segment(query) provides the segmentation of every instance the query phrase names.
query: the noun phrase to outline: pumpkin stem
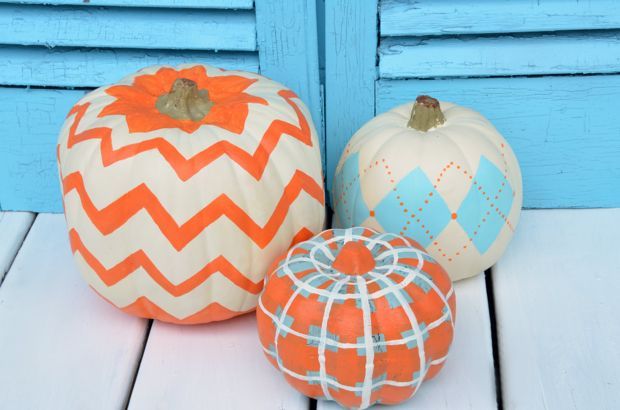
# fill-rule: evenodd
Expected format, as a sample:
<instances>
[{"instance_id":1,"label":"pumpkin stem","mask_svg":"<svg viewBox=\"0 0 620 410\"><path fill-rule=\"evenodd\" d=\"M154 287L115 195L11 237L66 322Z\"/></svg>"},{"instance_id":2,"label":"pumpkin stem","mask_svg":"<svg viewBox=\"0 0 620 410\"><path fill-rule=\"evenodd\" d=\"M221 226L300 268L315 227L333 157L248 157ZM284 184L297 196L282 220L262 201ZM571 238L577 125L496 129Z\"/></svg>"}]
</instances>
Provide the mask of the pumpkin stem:
<instances>
[{"instance_id":1,"label":"pumpkin stem","mask_svg":"<svg viewBox=\"0 0 620 410\"><path fill-rule=\"evenodd\" d=\"M425 95L421 95L417 97L412 109L411 115L407 127L416 129L416 130L425 132L434 127L436 127L445 123L445 117L441 110L439 101L432 97Z\"/></svg>"},{"instance_id":2,"label":"pumpkin stem","mask_svg":"<svg viewBox=\"0 0 620 410\"><path fill-rule=\"evenodd\" d=\"M185 120L200 121L208 114L214 104L209 98L209 94L207 90L199 90L195 81L185 78L178 78L173 84L169 92L159 97L156 102L156 107L160 113L167 115L178 120Z\"/></svg>"},{"instance_id":3,"label":"pumpkin stem","mask_svg":"<svg viewBox=\"0 0 620 410\"><path fill-rule=\"evenodd\" d=\"M375 268L376 263L371 251L363 244L359 242L351 241L344 244L333 263L332 264L332 268L346 275L361 275L366 273Z\"/></svg>"}]
</instances>

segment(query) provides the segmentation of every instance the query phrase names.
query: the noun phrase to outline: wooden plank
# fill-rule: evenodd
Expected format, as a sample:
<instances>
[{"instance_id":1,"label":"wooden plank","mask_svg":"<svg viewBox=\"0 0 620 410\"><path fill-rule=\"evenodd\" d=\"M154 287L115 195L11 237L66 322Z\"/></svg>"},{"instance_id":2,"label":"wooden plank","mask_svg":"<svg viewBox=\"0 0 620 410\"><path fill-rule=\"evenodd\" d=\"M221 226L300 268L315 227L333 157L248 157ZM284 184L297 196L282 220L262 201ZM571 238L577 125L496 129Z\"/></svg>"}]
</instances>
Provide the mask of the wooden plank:
<instances>
[{"instance_id":1,"label":"wooden plank","mask_svg":"<svg viewBox=\"0 0 620 410\"><path fill-rule=\"evenodd\" d=\"M389 38L382 41L379 49L381 78L423 78L461 76L541 75L548 74L605 73L614 73L620 71L620 34L616 32L601 32L594 31L581 34L509 36L466 38L441 38L427 39L405 38Z\"/></svg>"},{"instance_id":2,"label":"wooden plank","mask_svg":"<svg viewBox=\"0 0 620 410\"><path fill-rule=\"evenodd\" d=\"M199 63L217 66L222 68L258 72L258 55L254 52L232 52L172 51L149 50L58 48L6 46L0 48L0 84L13 85L28 85L82 87L95 87L115 82L130 73L149 65L176 65L186 63Z\"/></svg>"},{"instance_id":3,"label":"wooden plank","mask_svg":"<svg viewBox=\"0 0 620 410\"><path fill-rule=\"evenodd\" d=\"M123 314L97 296L82 280L74 265L68 241L63 215L39 215L24 243L0 290L0 385L2 389L2 408L107 409L124 407L143 345L147 321Z\"/></svg>"},{"instance_id":4,"label":"wooden plank","mask_svg":"<svg viewBox=\"0 0 620 410\"><path fill-rule=\"evenodd\" d=\"M124 48L223 50L239 50L252 51L256 49L256 29L254 13L250 11L201 10L179 9L149 9L148 12L138 8L91 8L32 6L27 7L4 3L0 8L0 36L3 44L34 45L43 45L48 47L69 46Z\"/></svg>"},{"instance_id":5,"label":"wooden plank","mask_svg":"<svg viewBox=\"0 0 620 410\"><path fill-rule=\"evenodd\" d=\"M620 360L620 351L618 347L620 299L617 294L620 284L620 257L619 248L620 209L604 210L553 210L525 212L512 244L493 271L504 408L509 409L615 409L620 399L618 364Z\"/></svg>"},{"instance_id":6,"label":"wooden plank","mask_svg":"<svg viewBox=\"0 0 620 410\"><path fill-rule=\"evenodd\" d=\"M413 2L406 0L381 0L380 7L382 36L463 34L527 32L592 29L607 29L620 27L620 3L614 0L576 1L554 0L512 0L508 1L486 0L441 0L417 0Z\"/></svg>"},{"instance_id":7,"label":"wooden plank","mask_svg":"<svg viewBox=\"0 0 620 410\"><path fill-rule=\"evenodd\" d=\"M493 358L490 323L484 274L454 283L457 300L455 339L444 368L435 378L424 382L414 397L408 401L396 406L375 406L376 409L410 410L419 409L497 409ZM317 410L335 410L339 408L334 402L318 401Z\"/></svg>"},{"instance_id":8,"label":"wooden plank","mask_svg":"<svg viewBox=\"0 0 620 410\"><path fill-rule=\"evenodd\" d=\"M0 212L0 285L9 268L22 244L24 239L34 220L34 214L26 212Z\"/></svg>"},{"instance_id":9,"label":"wooden plank","mask_svg":"<svg viewBox=\"0 0 620 410\"><path fill-rule=\"evenodd\" d=\"M419 94L429 94L445 101L452 101L475 109L490 119L511 144L520 162L524 181L524 206L530 208L579 207L620 207L620 137L620 116L616 114L620 87L620 75L588 76L520 78L458 79L442 80L383 80L377 83L377 112L384 112L399 104L413 100Z\"/></svg>"},{"instance_id":10,"label":"wooden plank","mask_svg":"<svg viewBox=\"0 0 620 410\"><path fill-rule=\"evenodd\" d=\"M98 6L145 7L163 7L186 8L202 8L225 9L253 9L253 0L0 0L0 3L27 4L63 5L76 6Z\"/></svg>"},{"instance_id":11,"label":"wooden plank","mask_svg":"<svg viewBox=\"0 0 620 410\"><path fill-rule=\"evenodd\" d=\"M38 212L62 212L62 207L56 162L56 143L61 126L70 108L88 91L9 88L0 88L0 120L4 131L0 136L0 204L3 210L26 210Z\"/></svg>"},{"instance_id":12,"label":"wooden plank","mask_svg":"<svg viewBox=\"0 0 620 410\"><path fill-rule=\"evenodd\" d=\"M284 2L277 0L255 0L257 35L259 52L260 70L262 74L285 85L295 92L308 107L312 116L314 124L318 132L321 145L324 149L323 105L321 97L321 90L318 49L317 20L317 11L316 0L291 0Z\"/></svg>"},{"instance_id":13,"label":"wooden plank","mask_svg":"<svg viewBox=\"0 0 620 410\"><path fill-rule=\"evenodd\" d=\"M375 94L377 31L377 0L372 0L361 2L354 0L335 0L327 3L325 13L326 108L326 154L327 162L326 175L328 191L331 190L332 181L341 153L349 139L359 127L375 115Z\"/></svg>"},{"instance_id":14,"label":"wooden plank","mask_svg":"<svg viewBox=\"0 0 620 410\"><path fill-rule=\"evenodd\" d=\"M205 408L227 410L246 409L265 410L278 409L295 410L308 409L308 399L295 391L271 365L264 356L257 336L255 315L251 313L231 320L198 326L179 326L158 322L153 324L129 405L130 410L166 409L170 408L189 409Z\"/></svg>"}]
</instances>

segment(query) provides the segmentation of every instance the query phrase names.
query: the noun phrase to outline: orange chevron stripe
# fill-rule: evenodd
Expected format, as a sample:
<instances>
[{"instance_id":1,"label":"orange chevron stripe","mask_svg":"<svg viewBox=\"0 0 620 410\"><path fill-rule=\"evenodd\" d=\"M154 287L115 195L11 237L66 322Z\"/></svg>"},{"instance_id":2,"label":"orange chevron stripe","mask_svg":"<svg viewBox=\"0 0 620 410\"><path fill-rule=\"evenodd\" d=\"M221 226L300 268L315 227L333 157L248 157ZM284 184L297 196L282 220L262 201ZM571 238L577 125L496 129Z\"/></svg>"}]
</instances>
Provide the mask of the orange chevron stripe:
<instances>
[{"instance_id":1,"label":"orange chevron stripe","mask_svg":"<svg viewBox=\"0 0 620 410\"><path fill-rule=\"evenodd\" d=\"M119 309L124 312L136 316L151 319L155 319L166 322L178 324L201 324L216 321L221 321L250 312L255 310L255 308L245 311L235 311L228 309L216 302L214 302L197 312L185 318L178 318L172 315L144 296L141 296L132 303ZM118 308L117 306L98 292L91 286L92 289L103 299L112 305Z\"/></svg>"},{"instance_id":2,"label":"orange chevron stripe","mask_svg":"<svg viewBox=\"0 0 620 410\"><path fill-rule=\"evenodd\" d=\"M295 245L300 242L305 241L313 237L315 235L312 231L305 227L303 227L295 234L289 246L289 248Z\"/></svg>"},{"instance_id":3,"label":"orange chevron stripe","mask_svg":"<svg viewBox=\"0 0 620 410\"><path fill-rule=\"evenodd\" d=\"M143 152L157 150L170 165L181 180L185 181L221 156L225 155L238 164L257 180L261 178L271 155L283 135L289 135L307 145L312 146L312 141L310 127L305 117L297 105L290 98L298 98L291 90L283 90L279 93L295 111L299 122L299 127L283 120L274 120L263 136L255 152L251 154L228 141L220 141L202 151L190 158L185 158L172 144L160 137L121 147L115 150L112 145L111 128L101 127L86 130L78 134L77 129L90 104L88 103L74 106L68 115L76 114L70 128L67 146L69 149L79 142L94 139L101 139L101 154L104 167L125 159L131 158Z\"/></svg>"},{"instance_id":4,"label":"orange chevron stripe","mask_svg":"<svg viewBox=\"0 0 620 410\"><path fill-rule=\"evenodd\" d=\"M107 286L111 286L126 278L141 266L155 282L173 296L178 297L188 293L206 281L212 274L219 272L238 287L250 293L258 295L262 289L263 285L262 281L255 283L245 276L231 263L224 256L218 256L189 278L177 285L173 284L156 266L143 250L136 251L110 269L105 268L101 263L84 244L76 229L70 229L69 236L73 253L79 252L88 264Z\"/></svg>"},{"instance_id":5,"label":"orange chevron stripe","mask_svg":"<svg viewBox=\"0 0 620 410\"><path fill-rule=\"evenodd\" d=\"M224 215L239 228L261 248L267 246L274 237L285 218L289 209L302 190L306 192L323 206L324 198L323 188L311 177L301 171L297 170L285 188L282 195L271 216L264 227L259 226L248 214L226 195L222 194L184 223L179 226L170 214L163 206L155 194L143 183L132 189L102 209L97 209L85 188L81 173L77 171L65 176L62 181L64 196L75 189L78 194L83 208L89 218L102 234L107 235L122 226L134 215L142 209L146 210L160 230L176 250L181 250L193 239L212 223Z\"/></svg>"}]
</instances>

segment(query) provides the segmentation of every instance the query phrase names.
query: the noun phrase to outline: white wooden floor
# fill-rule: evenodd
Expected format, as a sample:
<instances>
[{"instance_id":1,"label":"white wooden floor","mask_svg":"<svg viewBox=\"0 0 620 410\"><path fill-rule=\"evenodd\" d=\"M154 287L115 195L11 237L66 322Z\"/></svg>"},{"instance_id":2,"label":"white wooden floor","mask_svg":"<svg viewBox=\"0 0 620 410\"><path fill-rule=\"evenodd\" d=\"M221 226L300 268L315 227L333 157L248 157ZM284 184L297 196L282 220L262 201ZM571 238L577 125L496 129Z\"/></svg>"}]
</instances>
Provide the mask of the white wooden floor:
<instances>
[{"instance_id":1,"label":"white wooden floor","mask_svg":"<svg viewBox=\"0 0 620 410\"><path fill-rule=\"evenodd\" d=\"M332 404L311 402L294 391L262 356L252 314L225 322L202 326L182 327L134 318L118 312L88 289L73 264L62 215L15 213L0 213L0 408L5 409L279 409L336 409ZM615 409L620 407L620 209L525 211L514 241L503 259L489 273L456 284L458 310L456 339L446 366L439 376L425 384L413 400L393 409Z\"/></svg>"}]
</instances>

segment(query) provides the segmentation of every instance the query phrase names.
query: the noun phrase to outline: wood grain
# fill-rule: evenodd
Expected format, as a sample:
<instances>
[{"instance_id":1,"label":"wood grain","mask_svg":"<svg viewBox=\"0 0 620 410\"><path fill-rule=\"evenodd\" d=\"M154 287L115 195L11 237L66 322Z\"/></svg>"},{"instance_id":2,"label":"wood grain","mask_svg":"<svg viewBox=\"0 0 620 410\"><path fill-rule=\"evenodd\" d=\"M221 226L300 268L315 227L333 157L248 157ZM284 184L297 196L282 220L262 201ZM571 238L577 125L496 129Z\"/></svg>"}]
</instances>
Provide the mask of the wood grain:
<instances>
[{"instance_id":1,"label":"wood grain","mask_svg":"<svg viewBox=\"0 0 620 410\"><path fill-rule=\"evenodd\" d=\"M152 65L175 65L187 63L196 63L212 65L222 68L258 72L258 55L254 52L240 52L180 51L112 49L68 48L22 47L17 46L0 46L0 85L25 85L67 87L95 87L116 82L125 76L144 67Z\"/></svg>"},{"instance_id":2,"label":"wood grain","mask_svg":"<svg viewBox=\"0 0 620 410\"><path fill-rule=\"evenodd\" d=\"M256 328L256 320L254 312L228 321L194 326L178 326L157 322L153 324L129 406L130 410L172 409L207 409L230 410L244 409L263 410L281 409L286 410L307 410L308 399L296 392L272 366L263 355Z\"/></svg>"},{"instance_id":3,"label":"wood grain","mask_svg":"<svg viewBox=\"0 0 620 410\"><path fill-rule=\"evenodd\" d=\"M59 131L64 120L71 107L84 95L87 91L11 88L0 88L0 122L4 128L0 136L0 204L3 210L26 210L38 212L62 212L62 207L56 161L55 149Z\"/></svg>"},{"instance_id":4,"label":"wood grain","mask_svg":"<svg viewBox=\"0 0 620 410\"><path fill-rule=\"evenodd\" d=\"M552 0L513 0L507 1L485 0L440 0L416 0L415 2L406 0L381 0L380 7L382 36L463 34L533 32L590 29L607 29L620 27L620 3L614 0L578 1Z\"/></svg>"},{"instance_id":5,"label":"wood grain","mask_svg":"<svg viewBox=\"0 0 620 410\"><path fill-rule=\"evenodd\" d=\"M554 210L525 212L512 244L493 271L501 365L503 400L505 409L615 409L620 398L618 364L620 360L620 350L618 346L620 301L617 292L620 287L620 261L618 233L620 229L620 209L604 210Z\"/></svg>"},{"instance_id":6,"label":"wood grain","mask_svg":"<svg viewBox=\"0 0 620 410\"><path fill-rule=\"evenodd\" d=\"M328 144L326 148L326 177L328 190L330 190L336 167L343 149L350 138L359 127L375 115L375 95L377 32L377 0L360 2L353 0L336 0L328 2L325 13L326 108L326 132Z\"/></svg>"},{"instance_id":7,"label":"wood grain","mask_svg":"<svg viewBox=\"0 0 620 410\"><path fill-rule=\"evenodd\" d=\"M51 47L64 46L164 49L209 50L237 50L252 51L256 49L256 29L254 13L250 11L171 9L151 9L147 12L138 8L80 8L60 6L55 7L39 6L22 6L10 4L0 4L0 36L3 44L36 45Z\"/></svg>"},{"instance_id":8,"label":"wood grain","mask_svg":"<svg viewBox=\"0 0 620 410\"><path fill-rule=\"evenodd\" d=\"M433 379L424 382L416 395L408 401L396 406L375 406L371 408L388 410L443 409L447 410L458 409L472 409L483 410L497 409L491 331L484 274L454 283L457 303L455 338L445 365L441 372ZM318 401L318 410L336 410L340 408L334 402Z\"/></svg>"},{"instance_id":9,"label":"wood grain","mask_svg":"<svg viewBox=\"0 0 620 410\"><path fill-rule=\"evenodd\" d=\"M578 34L503 36L485 37L431 38L389 38L382 40L379 48L380 78L423 78L465 76L469 77L484 76L538 75L551 74L602 73L614 73L620 71L620 34L615 31L590 31Z\"/></svg>"},{"instance_id":10,"label":"wood grain","mask_svg":"<svg viewBox=\"0 0 620 410\"><path fill-rule=\"evenodd\" d=\"M605 76L567 76L436 80L382 80L377 83L377 112L384 112L421 94L429 94L439 99L474 108L488 118L508 140L520 161L524 184L524 206L530 208L583 207L616 207L620 205L620 119L616 112L620 93L620 76L609 75Z\"/></svg>"},{"instance_id":11,"label":"wood grain","mask_svg":"<svg viewBox=\"0 0 620 410\"><path fill-rule=\"evenodd\" d=\"M321 94L319 67L317 23L317 6L315 0L291 0L284 2L277 0L255 0L259 57L261 74L281 83L295 92L308 107L318 133L323 154L325 145L323 121L323 105ZM326 156L322 155L323 161Z\"/></svg>"},{"instance_id":12,"label":"wood grain","mask_svg":"<svg viewBox=\"0 0 620 410\"><path fill-rule=\"evenodd\" d=\"M147 321L125 315L97 296L84 282L74 266L63 215L39 215L25 241L0 290L0 384L2 388L1 407L8 409L101 409L120 408L124 406L143 344Z\"/></svg>"},{"instance_id":13,"label":"wood grain","mask_svg":"<svg viewBox=\"0 0 620 410\"><path fill-rule=\"evenodd\" d=\"M27 212L0 212L0 283L2 283L4 277L22 244L24 239L34 220L34 214Z\"/></svg>"},{"instance_id":14,"label":"wood grain","mask_svg":"<svg viewBox=\"0 0 620 410\"><path fill-rule=\"evenodd\" d=\"M91 6L111 6L134 7L163 7L186 8L204 8L227 9L251 9L253 6L253 0L0 0L0 3L35 4L58 5Z\"/></svg>"}]
</instances>

